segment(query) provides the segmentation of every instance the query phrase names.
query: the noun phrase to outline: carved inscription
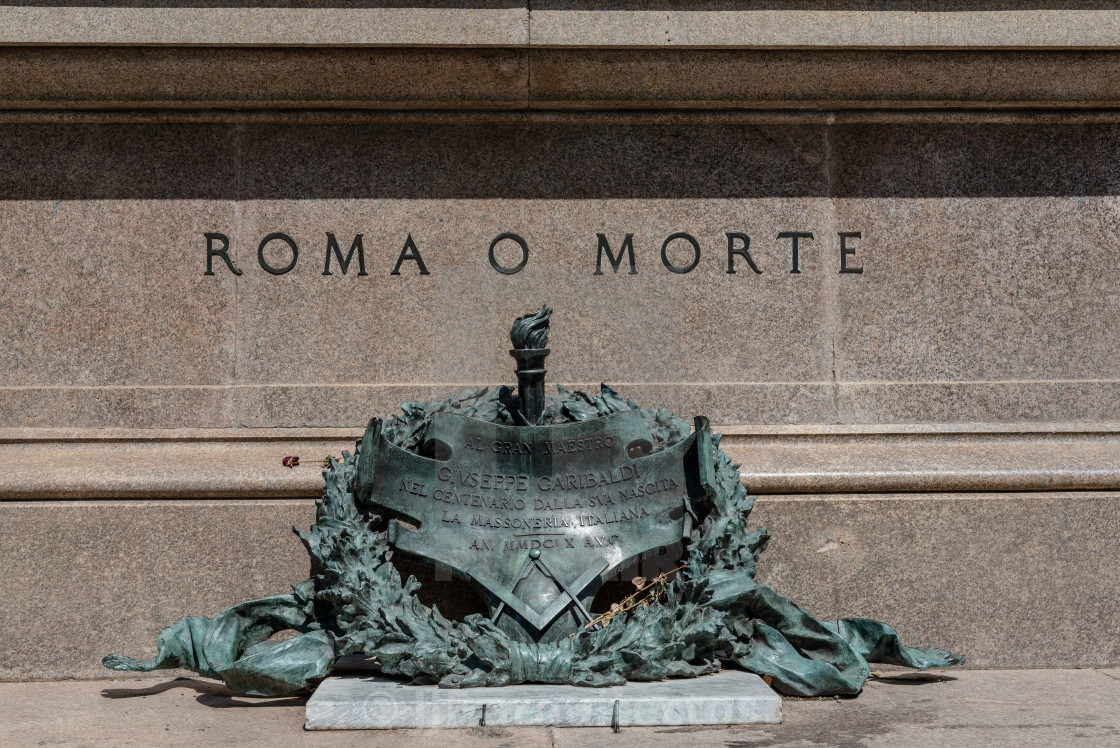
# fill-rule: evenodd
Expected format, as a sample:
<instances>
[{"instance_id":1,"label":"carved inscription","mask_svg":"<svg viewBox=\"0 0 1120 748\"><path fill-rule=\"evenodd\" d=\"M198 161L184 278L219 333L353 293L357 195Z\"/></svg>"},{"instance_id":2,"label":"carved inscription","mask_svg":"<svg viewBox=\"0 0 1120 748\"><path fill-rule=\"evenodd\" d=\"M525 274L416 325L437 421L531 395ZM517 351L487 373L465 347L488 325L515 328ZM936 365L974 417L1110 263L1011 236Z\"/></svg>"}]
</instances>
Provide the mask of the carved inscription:
<instances>
[{"instance_id":1,"label":"carved inscription","mask_svg":"<svg viewBox=\"0 0 1120 748\"><path fill-rule=\"evenodd\" d=\"M616 436L601 430L569 438L556 438L550 429L521 429L522 439L485 439L464 430L476 426L465 419L443 419L433 424L432 436L449 445L452 457L435 471L436 484L431 488L431 499L444 505L438 521L449 524L466 525L485 534L464 536L469 550L502 553L539 549L615 548L622 542L618 535L595 535L591 528L638 520L652 515L644 501L677 489L677 496L668 500L682 506L685 500L682 483L676 476L643 481L640 463L629 458ZM506 474L472 468L482 443L488 459L511 470ZM484 536L493 533L500 535L495 539Z\"/></svg>"},{"instance_id":2,"label":"carved inscription","mask_svg":"<svg viewBox=\"0 0 1120 748\"><path fill-rule=\"evenodd\" d=\"M626 262L628 275L639 274L632 232L614 236L597 232L592 276L605 276L604 262L617 275ZM293 236L276 231L262 238L256 249L257 263L264 272L273 275L285 275L296 268L300 255L300 248ZM677 232L668 236L660 245L660 260L664 270L677 275L688 275L700 265L704 251L700 240L686 232ZM518 234L505 232L492 239L485 254L491 268L501 275L515 275L529 265L531 252L528 242ZM322 275L347 274L356 260L358 276L368 276L364 237L362 233L355 234L345 255L335 233L326 232ZM745 232L726 232L720 239L717 261L726 261L726 274L738 274L738 261L745 262L753 274L761 275L766 271L751 253L751 237ZM233 259L230 236L221 232L203 233L205 244L205 275L216 275L217 259L235 276L243 272ZM413 275L423 276L431 274L417 243L409 232L399 251L392 249L384 255L387 264L393 263L389 275L400 276L406 261ZM854 263L863 235L861 231L839 231L834 239L839 274L863 274L863 267ZM780 231L774 239L775 243L789 242L789 274L801 274L801 255L817 238L812 231ZM499 255L509 250L508 259L500 259ZM726 254L722 255L724 237Z\"/></svg>"}]
</instances>

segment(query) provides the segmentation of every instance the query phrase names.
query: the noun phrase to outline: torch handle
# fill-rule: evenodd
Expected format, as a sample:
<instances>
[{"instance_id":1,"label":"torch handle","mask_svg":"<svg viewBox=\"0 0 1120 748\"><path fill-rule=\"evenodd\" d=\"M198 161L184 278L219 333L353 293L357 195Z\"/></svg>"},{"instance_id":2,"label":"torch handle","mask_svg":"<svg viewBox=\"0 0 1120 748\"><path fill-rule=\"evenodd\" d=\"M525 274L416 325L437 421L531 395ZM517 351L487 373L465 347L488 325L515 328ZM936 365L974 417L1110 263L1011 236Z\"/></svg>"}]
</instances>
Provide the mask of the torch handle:
<instances>
[{"instance_id":1,"label":"torch handle","mask_svg":"<svg viewBox=\"0 0 1120 748\"><path fill-rule=\"evenodd\" d=\"M545 358L549 354L549 349L513 349L509 352L517 361L518 366L517 370L518 388L521 415L526 425L539 425L542 419L545 403L544 379L547 371L543 366Z\"/></svg>"}]
</instances>

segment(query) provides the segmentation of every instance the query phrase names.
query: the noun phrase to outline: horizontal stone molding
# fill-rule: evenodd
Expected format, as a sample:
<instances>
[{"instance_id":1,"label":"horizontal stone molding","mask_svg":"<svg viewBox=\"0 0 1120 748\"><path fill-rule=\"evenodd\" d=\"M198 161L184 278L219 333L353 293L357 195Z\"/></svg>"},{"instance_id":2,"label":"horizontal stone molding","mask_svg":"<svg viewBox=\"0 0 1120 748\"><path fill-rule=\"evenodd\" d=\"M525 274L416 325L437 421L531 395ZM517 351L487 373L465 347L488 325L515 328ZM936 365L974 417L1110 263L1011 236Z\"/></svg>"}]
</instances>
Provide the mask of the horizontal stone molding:
<instances>
[{"instance_id":1,"label":"horizontal stone molding","mask_svg":"<svg viewBox=\"0 0 1120 748\"><path fill-rule=\"evenodd\" d=\"M863 109L833 110L771 109L699 110L675 109L649 110L423 110L341 109L152 109L102 110L44 109L0 110L0 124L113 125L203 124L260 125L418 125L429 126L454 125L496 126L511 125L581 125L585 126L648 125L690 126L698 125L755 126L780 125L980 125L1120 125L1120 111L1109 109L1005 109L1001 110L961 109Z\"/></svg>"},{"instance_id":2,"label":"horizontal stone molding","mask_svg":"<svg viewBox=\"0 0 1120 748\"><path fill-rule=\"evenodd\" d=\"M858 430L746 433L733 427L725 429L723 447L741 467L741 480L751 493L938 491L1004 491L1120 489L1120 431L1082 426L1020 432L974 425L968 428L892 428L881 431Z\"/></svg>"},{"instance_id":3,"label":"horizontal stone molding","mask_svg":"<svg viewBox=\"0 0 1120 748\"><path fill-rule=\"evenodd\" d=\"M530 107L608 109L672 107L677 108L920 108L1101 107L1120 100L1120 86L1113 83L1114 70L1120 71L1120 56L1113 51L1097 52L943 50L939 51L843 50L616 49L549 49L531 50Z\"/></svg>"},{"instance_id":4,"label":"horizontal stone molding","mask_svg":"<svg viewBox=\"0 0 1120 748\"><path fill-rule=\"evenodd\" d=\"M0 45L116 45L249 46L469 46L512 47L529 45L528 9L517 5L486 1L453 7L430 5L423 7L280 8L274 7L160 7L156 8L7 6L0 8Z\"/></svg>"},{"instance_id":5,"label":"horizontal stone molding","mask_svg":"<svg viewBox=\"0 0 1120 748\"><path fill-rule=\"evenodd\" d=\"M780 494L827 492L1102 490L1120 489L1120 424L1005 424L781 427L724 426L722 447L741 467L742 481L751 493ZM359 429L101 430L63 429L0 429L0 500L313 498L322 492L322 460L353 450ZM299 456L299 467L284 467L284 457Z\"/></svg>"},{"instance_id":6,"label":"horizontal stone molding","mask_svg":"<svg viewBox=\"0 0 1120 748\"><path fill-rule=\"evenodd\" d=\"M593 2L553 2L542 7L490 1L478 2L438 2L417 7L282 7L80 7L30 4L0 7L0 45L171 45L402 46L780 48L896 48L909 49L994 48L1106 49L1120 44L1120 12L1092 7L1042 8L1025 3L998 9L963 9L951 2L911 3L880 9L846 9L828 1L794 7L750 8L748 3L676 3L665 9L650 9L647 4L621 3L606 9Z\"/></svg>"},{"instance_id":7,"label":"horizontal stone molding","mask_svg":"<svg viewBox=\"0 0 1120 748\"><path fill-rule=\"evenodd\" d=\"M339 107L402 109L523 108L527 101L528 60L526 51L498 48L394 48L371 50L322 47L162 47L0 46L0 108L16 109L30 107L63 108L115 107L146 108L242 107L246 108Z\"/></svg>"},{"instance_id":8,"label":"horizontal stone molding","mask_svg":"<svg viewBox=\"0 0 1120 748\"><path fill-rule=\"evenodd\" d=\"M722 9L708 11L702 7L716 3L674 3L672 9L610 10L596 8L594 3L561 1L542 8L535 4L530 16L531 45L536 46L579 47L818 48L899 48L922 49L984 48L1110 48L1120 43L1120 15L1114 10L1014 8L1014 1L1005 9L954 10L945 2L904 4L912 7L868 10L840 9L841 3L821 2L806 10L804 3L791 8L737 9L747 2L722 3Z\"/></svg>"},{"instance_id":9,"label":"horizontal stone molding","mask_svg":"<svg viewBox=\"0 0 1120 748\"><path fill-rule=\"evenodd\" d=\"M308 498L321 492L321 462L329 455L340 456L343 448L353 449L354 439L338 441L296 437L283 440L234 440L162 441L102 440L79 442L51 442L9 443L0 445L3 463L8 466L0 477L0 497L40 499L133 498L206 498L249 497ZM292 469L281 464L286 456L300 456L302 464Z\"/></svg>"},{"instance_id":10,"label":"horizontal stone molding","mask_svg":"<svg viewBox=\"0 0 1120 748\"><path fill-rule=\"evenodd\" d=\"M759 578L822 619L863 615L892 623L907 643L939 646L966 654L974 667L1103 666L1120 663L1120 598L1112 576L1100 571L1120 564L1120 493L1112 492L899 494L761 496L750 522L774 534L761 562ZM289 528L310 526L315 512L312 501L237 500L225 501L0 502L0 594L6 602L0 608L0 680L135 676L109 673L98 664L107 652L150 657L158 631L184 615L208 615L247 599L283 592L308 576L307 556ZM422 600L439 603L440 611L456 618L479 607L465 586L420 565L406 570L420 577Z\"/></svg>"},{"instance_id":11,"label":"horizontal stone molding","mask_svg":"<svg viewBox=\"0 0 1120 748\"><path fill-rule=\"evenodd\" d=\"M1120 106L1120 51L1110 50L844 49L685 49L468 47L190 46L0 46L0 110L196 110L218 108L249 110L482 110L817 109L1013 109L1104 108Z\"/></svg>"}]
</instances>

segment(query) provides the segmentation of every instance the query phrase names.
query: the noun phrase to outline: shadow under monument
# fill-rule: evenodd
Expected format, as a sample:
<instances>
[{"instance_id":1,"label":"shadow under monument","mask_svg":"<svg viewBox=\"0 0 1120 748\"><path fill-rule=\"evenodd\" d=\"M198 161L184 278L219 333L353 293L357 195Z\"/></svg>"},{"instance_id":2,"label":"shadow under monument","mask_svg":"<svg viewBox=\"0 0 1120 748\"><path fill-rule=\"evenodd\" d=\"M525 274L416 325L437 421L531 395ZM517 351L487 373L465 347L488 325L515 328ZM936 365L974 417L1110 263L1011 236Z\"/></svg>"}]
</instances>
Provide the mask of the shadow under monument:
<instances>
[{"instance_id":1,"label":"shadow under monument","mask_svg":"<svg viewBox=\"0 0 1120 748\"><path fill-rule=\"evenodd\" d=\"M235 694L219 682L186 677L179 677L142 688L106 688L101 691L102 698L113 699L120 699L153 696L177 689L188 689L197 692L196 701L202 705L217 708L247 708L303 706L306 702L306 697L257 697Z\"/></svg>"}]
</instances>

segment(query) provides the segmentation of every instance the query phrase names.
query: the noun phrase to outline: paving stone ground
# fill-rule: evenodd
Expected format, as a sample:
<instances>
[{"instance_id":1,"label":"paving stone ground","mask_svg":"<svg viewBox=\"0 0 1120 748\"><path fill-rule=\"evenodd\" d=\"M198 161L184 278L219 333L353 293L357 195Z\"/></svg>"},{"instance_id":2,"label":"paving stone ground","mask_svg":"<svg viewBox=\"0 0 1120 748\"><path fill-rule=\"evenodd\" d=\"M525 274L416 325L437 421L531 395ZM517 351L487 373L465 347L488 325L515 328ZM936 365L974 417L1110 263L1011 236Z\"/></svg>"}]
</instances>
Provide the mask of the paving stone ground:
<instances>
[{"instance_id":1,"label":"paving stone ground","mask_svg":"<svg viewBox=\"0 0 1120 748\"><path fill-rule=\"evenodd\" d=\"M1120 669L1055 670L949 671L939 675L946 680L907 679L907 674L884 671L884 678L870 681L859 698L785 699L783 725L749 727L625 728L618 735L605 728L569 729L488 727L484 729L310 733L303 731L303 698L261 699L236 696L214 682L185 678L149 678L129 680L0 683L0 746L374 746L386 748L643 748L660 745L705 748L907 746L1120 746Z\"/></svg>"}]
</instances>

